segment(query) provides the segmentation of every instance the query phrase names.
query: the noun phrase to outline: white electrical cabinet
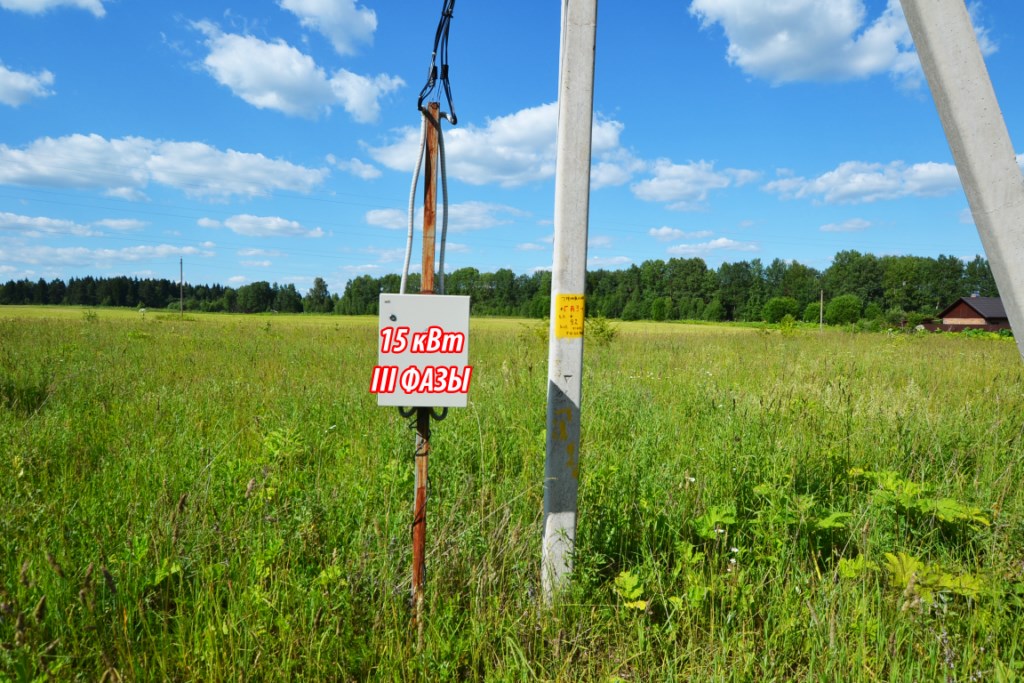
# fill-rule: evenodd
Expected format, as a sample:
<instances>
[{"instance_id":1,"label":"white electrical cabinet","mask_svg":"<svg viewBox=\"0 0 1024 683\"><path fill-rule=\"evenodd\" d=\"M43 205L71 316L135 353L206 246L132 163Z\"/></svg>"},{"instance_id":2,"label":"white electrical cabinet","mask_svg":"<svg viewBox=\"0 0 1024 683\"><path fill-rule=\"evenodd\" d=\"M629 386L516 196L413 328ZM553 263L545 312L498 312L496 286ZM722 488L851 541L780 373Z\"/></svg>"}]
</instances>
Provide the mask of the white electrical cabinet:
<instances>
[{"instance_id":1,"label":"white electrical cabinet","mask_svg":"<svg viewBox=\"0 0 1024 683\"><path fill-rule=\"evenodd\" d=\"M370 391L377 394L379 406L420 407L465 407L473 370L468 361L469 314L470 296L381 294L379 300L378 364L372 372Z\"/></svg>"}]
</instances>

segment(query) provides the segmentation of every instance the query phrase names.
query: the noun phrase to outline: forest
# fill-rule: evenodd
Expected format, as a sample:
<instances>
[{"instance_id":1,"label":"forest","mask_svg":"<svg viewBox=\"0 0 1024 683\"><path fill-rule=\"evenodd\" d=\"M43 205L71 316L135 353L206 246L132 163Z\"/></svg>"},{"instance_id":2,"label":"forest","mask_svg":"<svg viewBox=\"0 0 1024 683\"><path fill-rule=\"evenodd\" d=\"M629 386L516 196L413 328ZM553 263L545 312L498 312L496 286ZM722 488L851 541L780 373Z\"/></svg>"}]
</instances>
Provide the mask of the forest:
<instances>
[{"instance_id":1,"label":"forest","mask_svg":"<svg viewBox=\"0 0 1024 683\"><path fill-rule=\"evenodd\" d=\"M848 250L839 252L824 272L792 260L775 259L767 266L759 259L722 264L711 269L702 258L651 260L619 270L596 269L586 273L587 314L627 320L779 321L783 316L818 321L820 299L830 306L825 318L830 322L850 322L860 319L929 319L962 295L999 296L987 259L978 256L969 261L946 255L935 257L876 255ZM376 314L379 293L399 291L400 278L396 273L377 277L367 274L349 280L342 293L331 293L325 280L318 276L309 290L301 294L294 285L258 281L235 288L217 285L180 284L168 279L120 277L7 281L0 289L0 304L69 305L177 309L181 300L186 310L235 313L302 312L359 315ZM472 296L472 314L542 318L549 314L551 272L543 271L518 275L507 268L488 273L466 266L445 275L445 293ZM407 292L419 291L420 275L410 274Z\"/></svg>"}]
</instances>

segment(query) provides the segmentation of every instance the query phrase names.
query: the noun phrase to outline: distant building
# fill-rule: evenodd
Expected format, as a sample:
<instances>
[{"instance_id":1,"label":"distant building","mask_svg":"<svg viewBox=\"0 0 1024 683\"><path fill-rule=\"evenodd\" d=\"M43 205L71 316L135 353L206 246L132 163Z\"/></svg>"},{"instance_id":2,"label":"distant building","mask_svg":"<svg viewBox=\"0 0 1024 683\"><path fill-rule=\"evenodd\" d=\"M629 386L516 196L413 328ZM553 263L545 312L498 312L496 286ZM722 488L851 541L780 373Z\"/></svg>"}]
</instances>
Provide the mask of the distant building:
<instances>
[{"instance_id":1,"label":"distant building","mask_svg":"<svg viewBox=\"0 0 1024 683\"><path fill-rule=\"evenodd\" d=\"M944 331L959 331L967 329L978 329L993 331L1010 328L1009 322L1000 297L987 297L974 296L960 298L937 315L941 319L941 323L928 327Z\"/></svg>"}]
</instances>

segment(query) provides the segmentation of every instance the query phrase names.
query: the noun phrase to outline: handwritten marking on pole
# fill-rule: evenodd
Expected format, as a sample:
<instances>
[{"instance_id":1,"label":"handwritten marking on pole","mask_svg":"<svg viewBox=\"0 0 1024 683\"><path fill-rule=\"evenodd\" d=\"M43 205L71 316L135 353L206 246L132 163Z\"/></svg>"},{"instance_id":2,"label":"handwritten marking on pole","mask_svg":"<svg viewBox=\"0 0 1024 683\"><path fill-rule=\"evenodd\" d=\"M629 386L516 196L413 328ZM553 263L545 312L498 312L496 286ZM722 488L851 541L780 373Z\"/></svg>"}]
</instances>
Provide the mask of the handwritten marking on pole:
<instances>
[{"instance_id":1,"label":"handwritten marking on pole","mask_svg":"<svg viewBox=\"0 0 1024 683\"><path fill-rule=\"evenodd\" d=\"M572 421L572 408L561 408L554 411L554 422L552 426L552 434L554 438L560 441L568 441L568 423Z\"/></svg>"},{"instance_id":2,"label":"handwritten marking on pole","mask_svg":"<svg viewBox=\"0 0 1024 683\"><path fill-rule=\"evenodd\" d=\"M571 443L566 446L566 451L568 455L566 462L566 464L573 478L578 480L579 472L579 466L578 459L576 456L576 448L574 444Z\"/></svg>"},{"instance_id":3,"label":"handwritten marking on pole","mask_svg":"<svg viewBox=\"0 0 1024 683\"><path fill-rule=\"evenodd\" d=\"M584 331L584 315L585 297L581 294L559 294L556 298L556 309L555 332L556 338L582 338Z\"/></svg>"}]
</instances>

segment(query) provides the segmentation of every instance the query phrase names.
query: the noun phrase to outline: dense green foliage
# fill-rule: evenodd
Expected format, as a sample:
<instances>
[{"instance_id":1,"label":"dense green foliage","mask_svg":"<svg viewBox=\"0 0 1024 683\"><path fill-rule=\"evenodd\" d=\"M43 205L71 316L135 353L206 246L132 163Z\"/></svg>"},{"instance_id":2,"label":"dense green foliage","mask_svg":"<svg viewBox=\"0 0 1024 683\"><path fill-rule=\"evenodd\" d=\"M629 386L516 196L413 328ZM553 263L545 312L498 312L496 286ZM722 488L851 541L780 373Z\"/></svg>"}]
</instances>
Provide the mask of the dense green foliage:
<instances>
[{"instance_id":1,"label":"dense green foliage","mask_svg":"<svg viewBox=\"0 0 1024 683\"><path fill-rule=\"evenodd\" d=\"M711 270L701 258L653 260L621 270L592 270L586 274L587 314L626 320L779 321L785 314L816 320L807 316L823 290L827 301L843 295L857 295L863 306L899 312L898 319L915 313L927 318L961 297L977 292L984 296L999 296L986 259L977 257L968 263L954 257L877 256L844 250L823 273L796 262L776 259L766 266L758 259L725 264ZM241 312L331 312L350 315L376 314L380 292L399 292L400 276L390 274L379 277L364 274L349 281L341 295L329 293L326 282L320 277L303 297L293 286L259 281L235 289L221 286L184 286L185 310ZM90 277L61 281L9 281L0 288L0 304L58 304L100 306L178 307L178 285L170 281L127 278L94 279ZM472 314L542 318L550 314L551 273L543 271L518 276L506 268L488 274L466 266L447 275L445 293L472 296ZM795 311L789 303L781 313L765 305L780 298L796 301ZM407 292L419 291L419 275L410 275Z\"/></svg>"},{"instance_id":2,"label":"dense green foliage","mask_svg":"<svg viewBox=\"0 0 1024 683\"><path fill-rule=\"evenodd\" d=\"M860 319L863 308L862 300L857 295L851 294L845 294L836 297L831 300L826 307L825 312L825 319L829 324L838 325L853 323Z\"/></svg>"},{"instance_id":3,"label":"dense green foliage","mask_svg":"<svg viewBox=\"0 0 1024 683\"><path fill-rule=\"evenodd\" d=\"M858 334L791 325L783 332L713 325L618 324L601 344L587 343L583 392L580 515L574 582L552 609L538 601L545 424L546 348L543 325L473 319L469 350L475 370L469 405L434 426L429 510L427 608L421 652L408 622L413 435L395 410L377 407L366 387L377 349L375 320L326 316L149 315L53 308L0 310L0 344L0 679L29 680L764 680L1019 680L1024 673L1024 490L1021 486L1024 376L1015 345L992 336Z\"/></svg>"}]
</instances>

